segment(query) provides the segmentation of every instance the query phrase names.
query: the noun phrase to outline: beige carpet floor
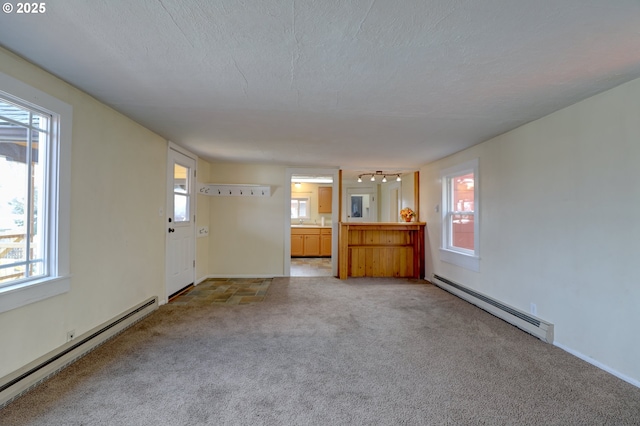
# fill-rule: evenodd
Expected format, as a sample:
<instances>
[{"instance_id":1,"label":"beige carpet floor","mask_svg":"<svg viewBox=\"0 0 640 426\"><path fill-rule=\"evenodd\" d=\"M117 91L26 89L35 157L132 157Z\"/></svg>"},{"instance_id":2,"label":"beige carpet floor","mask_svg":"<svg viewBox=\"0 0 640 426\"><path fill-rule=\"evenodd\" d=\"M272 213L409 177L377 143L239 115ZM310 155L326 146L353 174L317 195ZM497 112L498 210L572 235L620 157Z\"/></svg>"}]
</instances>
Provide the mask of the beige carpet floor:
<instances>
[{"instance_id":1,"label":"beige carpet floor","mask_svg":"<svg viewBox=\"0 0 640 426\"><path fill-rule=\"evenodd\" d=\"M0 411L0 425L439 425L640 425L640 390L627 383L521 331L433 286L409 280L308 278L274 278L263 302L246 305L208 304L167 305Z\"/></svg>"}]
</instances>

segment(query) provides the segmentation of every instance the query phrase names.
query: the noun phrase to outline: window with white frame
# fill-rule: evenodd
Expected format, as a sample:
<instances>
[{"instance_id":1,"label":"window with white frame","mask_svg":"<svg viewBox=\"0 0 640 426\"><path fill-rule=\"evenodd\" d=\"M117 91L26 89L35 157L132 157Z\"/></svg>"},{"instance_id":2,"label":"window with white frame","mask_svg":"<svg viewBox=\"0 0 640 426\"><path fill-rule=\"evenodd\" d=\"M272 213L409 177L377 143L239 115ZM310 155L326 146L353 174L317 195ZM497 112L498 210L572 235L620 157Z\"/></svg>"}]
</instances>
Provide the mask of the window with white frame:
<instances>
[{"instance_id":1,"label":"window with white frame","mask_svg":"<svg viewBox=\"0 0 640 426\"><path fill-rule=\"evenodd\" d=\"M478 207L479 203L478 178L478 161L474 160L445 170L441 173L442 181L442 235L441 260L473 270L479 270L479 228Z\"/></svg>"},{"instance_id":2,"label":"window with white frame","mask_svg":"<svg viewBox=\"0 0 640 426\"><path fill-rule=\"evenodd\" d=\"M309 197L299 197L297 198L291 198L291 219L310 219L310 208Z\"/></svg>"},{"instance_id":3,"label":"window with white frame","mask_svg":"<svg viewBox=\"0 0 640 426\"><path fill-rule=\"evenodd\" d=\"M70 287L69 272L69 201L70 179L69 170L71 119L72 111L70 106L13 78L0 73L0 312L8 310L68 291Z\"/></svg>"},{"instance_id":4,"label":"window with white frame","mask_svg":"<svg viewBox=\"0 0 640 426\"><path fill-rule=\"evenodd\" d=\"M47 202L48 198L47 190L50 180L47 171L51 131L50 126L52 119L51 115L32 108L28 108L0 97L0 286L31 279L44 277L49 274L48 260L51 255L47 242L49 231Z\"/></svg>"}]
</instances>

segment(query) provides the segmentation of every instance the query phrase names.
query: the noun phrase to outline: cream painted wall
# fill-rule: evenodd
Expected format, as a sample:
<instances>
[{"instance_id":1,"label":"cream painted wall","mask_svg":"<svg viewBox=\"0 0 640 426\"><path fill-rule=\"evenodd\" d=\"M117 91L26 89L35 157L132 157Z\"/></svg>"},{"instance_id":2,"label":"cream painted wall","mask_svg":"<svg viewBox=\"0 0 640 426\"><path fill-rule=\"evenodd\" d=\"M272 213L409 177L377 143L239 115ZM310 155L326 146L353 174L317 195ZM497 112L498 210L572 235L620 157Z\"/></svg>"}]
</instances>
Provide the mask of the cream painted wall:
<instances>
[{"instance_id":1,"label":"cream painted wall","mask_svg":"<svg viewBox=\"0 0 640 426\"><path fill-rule=\"evenodd\" d=\"M208 235L200 235L199 230L204 227L210 227L210 205L211 197L197 193L196 201L196 284L202 281L208 277L209 247L210 243ZM210 171L210 163L198 157L197 166L197 177L196 179L198 183L208 183Z\"/></svg>"},{"instance_id":2,"label":"cream painted wall","mask_svg":"<svg viewBox=\"0 0 640 426\"><path fill-rule=\"evenodd\" d=\"M557 345L606 369L634 384L640 385L640 340L638 336L640 289L637 264L640 251L640 227L634 213L640 206L640 177L638 164L640 157L640 80L636 80L586 100L421 169L421 211L428 224L427 276L436 273L526 311L535 302L539 317L555 324L555 341ZM438 251L441 235L441 218L434 208L441 203L440 170L474 158L479 158L480 192L480 273L475 273L440 261Z\"/></svg>"},{"instance_id":3,"label":"cream painted wall","mask_svg":"<svg viewBox=\"0 0 640 426\"><path fill-rule=\"evenodd\" d=\"M285 205L285 191L290 191L290 183L285 180L285 166L274 166L245 164L210 163L209 183L246 184L271 185L271 197L210 197L209 267L209 276L222 277L247 277L280 276L284 274L284 219L287 212Z\"/></svg>"},{"instance_id":4,"label":"cream painted wall","mask_svg":"<svg viewBox=\"0 0 640 426\"><path fill-rule=\"evenodd\" d=\"M0 378L65 343L67 331L74 329L78 336L151 296L163 296L165 246L164 217L159 215L159 209L165 206L165 178L167 144L165 140L87 95L22 59L0 48L0 71L54 96L73 107L70 268L72 276L71 290L67 293L0 314Z\"/></svg>"}]
</instances>

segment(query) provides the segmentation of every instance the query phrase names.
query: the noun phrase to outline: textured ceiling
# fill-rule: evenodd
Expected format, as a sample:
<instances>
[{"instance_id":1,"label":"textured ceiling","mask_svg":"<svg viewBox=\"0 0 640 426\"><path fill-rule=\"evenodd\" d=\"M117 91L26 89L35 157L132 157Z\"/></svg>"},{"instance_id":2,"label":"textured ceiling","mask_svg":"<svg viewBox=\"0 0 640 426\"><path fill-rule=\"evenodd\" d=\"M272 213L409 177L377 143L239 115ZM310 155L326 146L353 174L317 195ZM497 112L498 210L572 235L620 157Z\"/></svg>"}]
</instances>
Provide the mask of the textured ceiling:
<instances>
[{"instance_id":1,"label":"textured ceiling","mask_svg":"<svg viewBox=\"0 0 640 426\"><path fill-rule=\"evenodd\" d=\"M354 170L409 170L485 140L619 84L640 77L640 2L636 0L405 0L334 0L312 1L290 0L58 0L46 3L47 11L41 15L0 14L0 44L87 92L163 136L210 160L272 163L300 166L338 166Z\"/></svg>"}]
</instances>

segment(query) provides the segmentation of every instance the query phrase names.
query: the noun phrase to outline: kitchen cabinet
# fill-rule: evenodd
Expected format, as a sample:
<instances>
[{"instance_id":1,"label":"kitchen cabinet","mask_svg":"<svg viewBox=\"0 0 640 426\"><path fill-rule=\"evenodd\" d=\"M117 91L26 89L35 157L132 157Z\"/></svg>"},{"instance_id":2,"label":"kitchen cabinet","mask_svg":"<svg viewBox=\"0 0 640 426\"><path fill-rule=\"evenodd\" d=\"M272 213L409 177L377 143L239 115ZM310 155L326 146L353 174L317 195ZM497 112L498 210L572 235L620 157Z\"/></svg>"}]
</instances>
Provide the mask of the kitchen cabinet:
<instances>
[{"instance_id":1,"label":"kitchen cabinet","mask_svg":"<svg viewBox=\"0 0 640 426\"><path fill-rule=\"evenodd\" d=\"M304 235L304 256L320 256L320 234L319 233L315 234L310 234Z\"/></svg>"},{"instance_id":2,"label":"kitchen cabinet","mask_svg":"<svg viewBox=\"0 0 640 426\"><path fill-rule=\"evenodd\" d=\"M318 187L318 213L332 213L332 187Z\"/></svg>"},{"instance_id":3,"label":"kitchen cabinet","mask_svg":"<svg viewBox=\"0 0 640 426\"><path fill-rule=\"evenodd\" d=\"M304 235L294 234L294 230L292 228L291 243L291 256L295 257L304 256Z\"/></svg>"},{"instance_id":4,"label":"kitchen cabinet","mask_svg":"<svg viewBox=\"0 0 640 426\"><path fill-rule=\"evenodd\" d=\"M321 256L325 257L326 256L331 256L332 252L332 240L331 229L321 229L320 240L321 238Z\"/></svg>"},{"instance_id":5,"label":"kitchen cabinet","mask_svg":"<svg viewBox=\"0 0 640 426\"><path fill-rule=\"evenodd\" d=\"M301 228L291 228L291 257L310 257L331 256L331 229L329 228L324 229L319 227L315 228L311 227L305 227Z\"/></svg>"}]
</instances>

